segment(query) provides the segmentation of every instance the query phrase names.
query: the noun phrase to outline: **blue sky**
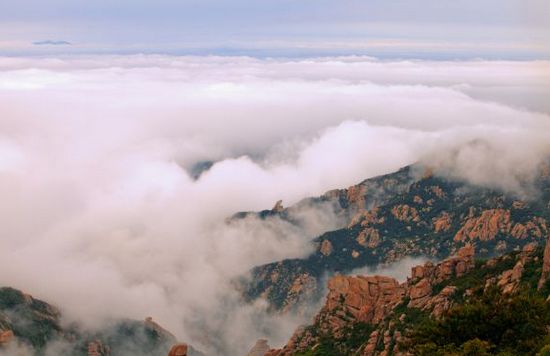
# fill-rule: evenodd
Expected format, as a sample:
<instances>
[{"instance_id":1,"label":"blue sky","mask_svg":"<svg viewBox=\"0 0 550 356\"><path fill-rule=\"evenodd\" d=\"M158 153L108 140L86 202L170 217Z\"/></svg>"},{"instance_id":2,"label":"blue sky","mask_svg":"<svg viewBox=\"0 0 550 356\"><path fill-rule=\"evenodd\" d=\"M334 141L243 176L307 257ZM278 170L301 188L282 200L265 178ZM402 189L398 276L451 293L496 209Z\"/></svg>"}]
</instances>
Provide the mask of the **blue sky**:
<instances>
[{"instance_id":1,"label":"blue sky","mask_svg":"<svg viewBox=\"0 0 550 356\"><path fill-rule=\"evenodd\" d=\"M435 57L549 58L549 50L545 43L550 43L550 4L545 0L317 0L225 0L110 0L22 0L18 1L0 0L0 54L51 53L133 53L140 52L194 54L309 55L362 54L380 56Z\"/></svg>"}]
</instances>

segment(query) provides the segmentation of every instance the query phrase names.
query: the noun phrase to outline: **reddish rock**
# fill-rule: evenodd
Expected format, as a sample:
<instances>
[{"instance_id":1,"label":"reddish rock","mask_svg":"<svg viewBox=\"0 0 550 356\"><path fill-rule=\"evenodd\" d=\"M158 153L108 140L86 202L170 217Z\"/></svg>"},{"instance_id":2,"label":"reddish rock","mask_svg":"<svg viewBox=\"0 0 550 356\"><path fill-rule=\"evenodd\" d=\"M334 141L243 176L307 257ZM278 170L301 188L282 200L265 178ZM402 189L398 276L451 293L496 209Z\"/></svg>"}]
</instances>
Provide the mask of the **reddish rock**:
<instances>
[{"instance_id":1,"label":"reddish rock","mask_svg":"<svg viewBox=\"0 0 550 356\"><path fill-rule=\"evenodd\" d=\"M358 243L364 247L373 248L377 247L380 242L380 236L378 230L372 227L367 227L361 231L358 236L356 240Z\"/></svg>"},{"instance_id":2,"label":"reddish rock","mask_svg":"<svg viewBox=\"0 0 550 356\"><path fill-rule=\"evenodd\" d=\"M473 217L468 219L457 233L454 238L455 241L480 240L485 241L494 239L499 232L508 233L510 230L510 211L502 209L491 209L483 211L479 217Z\"/></svg>"},{"instance_id":3,"label":"reddish rock","mask_svg":"<svg viewBox=\"0 0 550 356\"><path fill-rule=\"evenodd\" d=\"M409 294L411 299L411 301L417 299L424 297L430 294L431 292L431 285L427 278L423 278L425 279L422 279L417 283L411 287Z\"/></svg>"},{"instance_id":4,"label":"reddish rock","mask_svg":"<svg viewBox=\"0 0 550 356\"><path fill-rule=\"evenodd\" d=\"M327 334L337 338L341 337L350 323L362 322L373 325L377 328L372 332L361 349L361 355L402 355L406 354L399 351L399 343L395 342L397 337L402 341L402 335L388 332L394 328L384 322L398 304L403 302L405 296L409 298L409 307L416 307L427 311L436 317L442 316L452 305L452 297L458 288L451 286L446 286L436 295L432 295L433 286L450 278L467 272L474 268L474 247L469 245L458 251L458 256L450 258L435 265L431 262L412 268L412 277L406 282L401 284L393 278L380 276L347 276L337 275L329 280L328 287L329 291L325 305L314 319L315 330L321 334ZM286 346L281 349L268 351L267 356L289 356L311 348L319 342L318 334L312 334L309 328L300 328L294 334ZM378 351L382 345L384 350Z\"/></svg>"},{"instance_id":5,"label":"reddish rock","mask_svg":"<svg viewBox=\"0 0 550 356\"><path fill-rule=\"evenodd\" d=\"M405 222L409 222L413 221L416 222L420 221L420 216L419 218L418 212L415 208L405 204L401 204L403 205L397 205L393 207L391 211L393 215L397 220Z\"/></svg>"},{"instance_id":6,"label":"reddish rock","mask_svg":"<svg viewBox=\"0 0 550 356\"><path fill-rule=\"evenodd\" d=\"M88 343L87 351L87 355L90 356L105 356L110 355L110 351L109 347L105 345L99 340L95 340L93 341Z\"/></svg>"},{"instance_id":7,"label":"reddish rock","mask_svg":"<svg viewBox=\"0 0 550 356\"><path fill-rule=\"evenodd\" d=\"M267 354L270 349L267 340L263 339L259 339L254 346L249 352L246 356L264 356Z\"/></svg>"},{"instance_id":8,"label":"reddish rock","mask_svg":"<svg viewBox=\"0 0 550 356\"><path fill-rule=\"evenodd\" d=\"M510 211L503 209L491 209L483 211L479 217L470 216L473 212L470 214L460 230L455 234L454 241L470 241L477 240L486 241L494 239L498 233L508 234L517 239L524 239L530 236L541 237L548 232L545 220L537 216L524 224L520 223L514 223L511 219Z\"/></svg>"},{"instance_id":9,"label":"reddish rock","mask_svg":"<svg viewBox=\"0 0 550 356\"><path fill-rule=\"evenodd\" d=\"M3 346L9 343L14 339L14 335L12 330L7 330L3 331L0 331L0 346Z\"/></svg>"},{"instance_id":10,"label":"reddish rock","mask_svg":"<svg viewBox=\"0 0 550 356\"><path fill-rule=\"evenodd\" d=\"M446 212L444 212L438 217L433 219L433 224L434 232L438 233L439 232L444 232L448 231L451 227L452 220L450 215Z\"/></svg>"},{"instance_id":11,"label":"reddish rock","mask_svg":"<svg viewBox=\"0 0 550 356\"><path fill-rule=\"evenodd\" d=\"M184 343L180 343L182 344L177 344L172 347L168 354L168 356L187 356L188 350L188 345Z\"/></svg>"},{"instance_id":12,"label":"reddish rock","mask_svg":"<svg viewBox=\"0 0 550 356\"><path fill-rule=\"evenodd\" d=\"M411 276L412 279L423 278L425 275L425 267L421 265L417 266L412 267Z\"/></svg>"},{"instance_id":13,"label":"reddish rock","mask_svg":"<svg viewBox=\"0 0 550 356\"><path fill-rule=\"evenodd\" d=\"M459 249L458 254L457 252L458 257L463 258L472 258L475 254L475 247L472 245L467 245Z\"/></svg>"},{"instance_id":14,"label":"reddish rock","mask_svg":"<svg viewBox=\"0 0 550 356\"><path fill-rule=\"evenodd\" d=\"M429 189L439 198L443 198L445 197L445 193L441 187L437 186L433 186Z\"/></svg>"},{"instance_id":15,"label":"reddish rock","mask_svg":"<svg viewBox=\"0 0 550 356\"><path fill-rule=\"evenodd\" d=\"M332 244L329 240L323 240L320 247L320 251L324 256L328 256L332 253L333 249Z\"/></svg>"},{"instance_id":16,"label":"reddish rock","mask_svg":"<svg viewBox=\"0 0 550 356\"><path fill-rule=\"evenodd\" d=\"M500 275L498 279L497 286L502 289L503 294L509 294L515 291L519 285L524 269L522 261L521 260L516 263L513 269L507 270Z\"/></svg>"},{"instance_id":17,"label":"reddish rock","mask_svg":"<svg viewBox=\"0 0 550 356\"><path fill-rule=\"evenodd\" d=\"M450 309L452 305L451 298L456 292L457 288L453 286L446 286L440 293L433 297L429 299L424 308L426 310L431 310L433 315L437 318L442 317L443 313Z\"/></svg>"}]
</instances>

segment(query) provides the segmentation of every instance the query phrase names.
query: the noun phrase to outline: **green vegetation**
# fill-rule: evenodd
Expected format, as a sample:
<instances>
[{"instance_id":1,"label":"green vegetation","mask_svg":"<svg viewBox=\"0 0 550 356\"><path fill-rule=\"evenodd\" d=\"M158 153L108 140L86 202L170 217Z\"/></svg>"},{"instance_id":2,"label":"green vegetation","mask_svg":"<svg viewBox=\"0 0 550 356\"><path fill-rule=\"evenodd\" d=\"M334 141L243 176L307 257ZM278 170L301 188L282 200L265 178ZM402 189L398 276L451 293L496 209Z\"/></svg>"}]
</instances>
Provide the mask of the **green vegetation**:
<instances>
[{"instance_id":1,"label":"green vegetation","mask_svg":"<svg viewBox=\"0 0 550 356\"><path fill-rule=\"evenodd\" d=\"M511 296L503 296L495 286L480 296L474 296L463 304L453 307L445 317L440 320L427 319L416 328L411 335L411 347L415 355L498 355L504 352L515 355L534 355L550 341L542 336L547 335L547 328L550 323L550 305L541 294L522 293Z\"/></svg>"},{"instance_id":2,"label":"green vegetation","mask_svg":"<svg viewBox=\"0 0 550 356\"><path fill-rule=\"evenodd\" d=\"M318 337L318 343L309 350L302 353L297 354L297 356L344 356L349 355L358 350L368 339L374 329L373 325L360 322L358 322L349 327L345 328L342 333L342 337L337 338L332 335L322 334L314 327L310 327L309 332Z\"/></svg>"},{"instance_id":3,"label":"green vegetation","mask_svg":"<svg viewBox=\"0 0 550 356\"><path fill-rule=\"evenodd\" d=\"M502 258L495 264L491 266L486 264L487 260L476 260L474 269L468 273L460 277L451 278L433 287L433 294L437 294L445 287L451 285L457 287L457 292L455 296L460 299L462 297L465 290L483 287L484 281L489 277L493 277L497 276L504 271L513 268L516 261L517 252L513 252Z\"/></svg>"}]
</instances>

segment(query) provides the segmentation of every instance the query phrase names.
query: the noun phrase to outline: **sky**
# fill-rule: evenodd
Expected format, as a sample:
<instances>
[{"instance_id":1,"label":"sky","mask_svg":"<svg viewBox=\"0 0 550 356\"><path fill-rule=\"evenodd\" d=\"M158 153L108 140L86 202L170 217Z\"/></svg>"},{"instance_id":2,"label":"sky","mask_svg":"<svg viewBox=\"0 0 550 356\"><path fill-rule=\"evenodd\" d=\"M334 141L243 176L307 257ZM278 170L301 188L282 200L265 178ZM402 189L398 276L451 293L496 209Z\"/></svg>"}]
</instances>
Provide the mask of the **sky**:
<instances>
[{"instance_id":1,"label":"sky","mask_svg":"<svg viewBox=\"0 0 550 356\"><path fill-rule=\"evenodd\" d=\"M546 0L346 0L341 1L321 0L181 0L120 0L116 1L54 0L47 1L35 0L8 1L2 0L0 4L0 54L103 53L142 53L274 56L307 56L359 54L380 57L399 57L459 59L480 57L485 58L523 59L548 58L549 52L546 43L550 42L550 6Z\"/></svg>"}]
</instances>

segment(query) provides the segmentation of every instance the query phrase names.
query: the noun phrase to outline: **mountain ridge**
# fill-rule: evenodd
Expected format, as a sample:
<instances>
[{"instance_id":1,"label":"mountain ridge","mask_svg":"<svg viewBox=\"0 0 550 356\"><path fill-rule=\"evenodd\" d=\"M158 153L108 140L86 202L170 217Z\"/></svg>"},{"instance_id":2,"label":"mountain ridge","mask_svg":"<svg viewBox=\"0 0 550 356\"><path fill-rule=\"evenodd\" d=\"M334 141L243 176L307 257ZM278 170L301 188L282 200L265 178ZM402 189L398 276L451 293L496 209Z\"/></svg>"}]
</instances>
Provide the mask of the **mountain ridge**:
<instances>
[{"instance_id":1,"label":"mountain ridge","mask_svg":"<svg viewBox=\"0 0 550 356\"><path fill-rule=\"evenodd\" d=\"M392 278L378 275L360 276L335 276L329 280L329 290L325 304L315 317L312 324L298 329L283 348L270 350L265 356L340 356L353 354L366 356L453 355L459 356L474 355L547 355L550 350L550 338L547 331L550 325L549 280L550 251L549 234L544 250L535 243L527 244L523 249L485 260L476 259L473 246L469 245L459 250L458 255L436 264L429 262L412 268L410 276L403 284Z\"/></svg>"},{"instance_id":2,"label":"mountain ridge","mask_svg":"<svg viewBox=\"0 0 550 356\"><path fill-rule=\"evenodd\" d=\"M330 191L318 198L311 198L302 201L336 200L336 214L347 217L347 224L342 228L322 234L312 240L316 250L309 257L283 260L255 267L251 270L249 279L240 281L244 299L250 302L259 298L267 300L272 310L284 312L322 297L323 278L334 273L348 273L358 268L384 266L407 257L427 256L433 259L442 259L455 253L467 243L474 243L478 249L480 256L488 257L519 249L531 242L542 241L548 232L550 219L550 176L547 165L542 167L533 185L541 192L539 198L529 200L495 189L475 185L437 175L433 169L417 166L407 166L393 173L368 179L347 189ZM259 213L239 213L232 218L239 218L252 214L264 219L279 217L291 221L292 207L283 209L265 210ZM365 189L370 186L381 187L384 194L376 195L377 189Z\"/></svg>"}]
</instances>

